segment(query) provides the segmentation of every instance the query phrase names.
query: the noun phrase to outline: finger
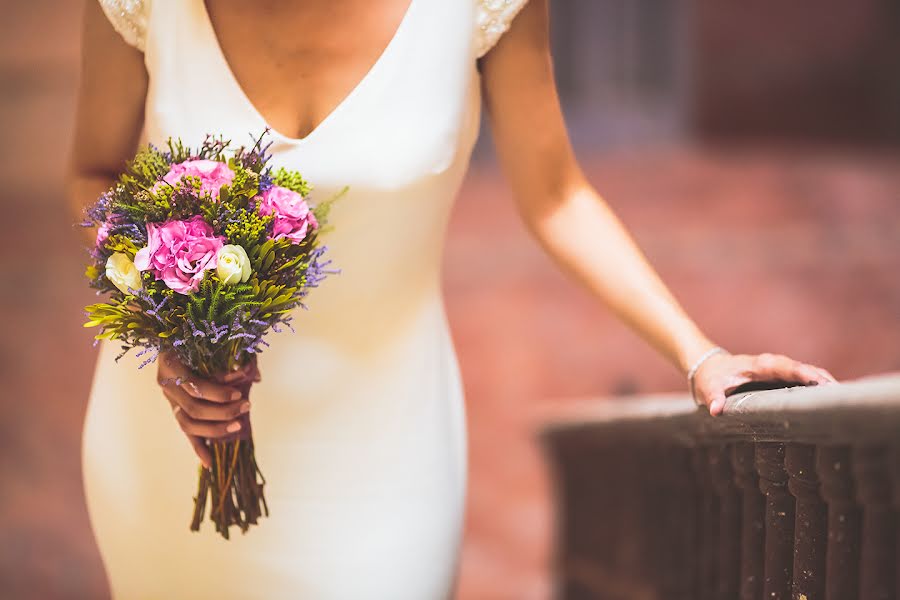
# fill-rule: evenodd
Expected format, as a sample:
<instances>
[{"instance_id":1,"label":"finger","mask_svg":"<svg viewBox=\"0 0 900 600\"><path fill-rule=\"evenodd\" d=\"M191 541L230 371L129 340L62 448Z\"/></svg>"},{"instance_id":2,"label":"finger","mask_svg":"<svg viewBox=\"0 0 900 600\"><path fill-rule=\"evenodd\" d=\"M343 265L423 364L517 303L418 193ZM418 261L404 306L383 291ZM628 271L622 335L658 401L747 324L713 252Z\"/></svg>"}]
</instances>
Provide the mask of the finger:
<instances>
[{"instance_id":1,"label":"finger","mask_svg":"<svg viewBox=\"0 0 900 600\"><path fill-rule=\"evenodd\" d=\"M713 393L712 396L708 406L709 406L709 411L711 416L718 416L723 413L726 399L724 393Z\"/></svg>"},{"instance_id":2,"label":"finger","mask_svg":"<svg viewBox=\"0 0 900 600\"><path fill-rule=\"evenodd\" d=\"M722 393L726 398L734 393L737 388L753 380L746 372L738 372L724 377L720 384Z\"/></svg>"},{"instance_id":3,"label":"finger","mask_svg":"<svg viewBox=\"0 0 900 600\"><path fill-rule=\"evenodd\" d=\"M231 384L235 382L246 381L256 382L260 381L259 372L255 358L227 374L223 378L223 382Z\"/></svg>"},{"instance_id":4,"label":"finger","mask_svg":"<svg viewBox=\"0 0 900 600\"><path fill-rule=\"evenodd\" d=\"M215 421L224 421L231 420L250 410L250 401L239 401L223 403L209 401L193 397L180 387L167 387L163 389L164 395L173 403L181 407L191 418Z\"/></svg>"},{"instance_id":5,"label":"finger","mask_svg":"<svg viewBox=\"0 0 900 600\"><path fill-rule=\"evenodd\" d=\"M751 357L747 375L753 380L777 379L780 373L785 367L787 357L770 353L763 353L758 355Z\"/></svg>"},{"instance_id":6,"label":"finger","mask_svg":"<svg viewBox=\"0 0 900 600\"><path fill-rule=\"evenodd\" d=\"M196 435L186 434L186 436L191 444L196 454L207 469L211 468L212 462L212 456L206 443L205 438ZM170 400L170 403L173 409L173 413L177 415L182 409L179 405L175 404Z\"/></svg>"},{"instance_id":7,"label":"finger","mask_svg":"<svg viewBox=\"0 0 900 600\"><path fill-rule=\"evenodd\" d=\"M783 355L767 353L763 353L755 357L752 364L750 376L754 380L758 381L777 380L789 382L801 382L807 384L819 383L824 377L812 366L789 358Z\"/></svg>"},{"instance_id":8,"label":"finger","mask_svg":"<svg viewBox=\"0 0 900 600\"><path fill-rule=\"evenodd\" d=\"M176 419L184 432L188 434L201 436L207 438L218 438L223 437L240 430L241 426L240 422L236 420L226 422L222 421L207 421L193 418L187 415L185 411L176 409L174 412Z\"/></svg>"},{"instance_id":9,"label":"finger","mask_svg":"<svg viewBox=\"0 0 900 600\"><path fill-rule=\"evenodd\" d=\"M162 380L166 379L185 378L191 374L189 369L180 361L175 353L170 351L160 353L158 375L158 382L162 385L166 385Z\"/></svg>"},{"instance_id":10,"label":"finger","mask_svg":"<svg viewBox=\"0 0 900 600\"><path fill-rule=\"evenodd\" d=\"M241 391L235 387L220 384L201 378L190 376L182 382L181 387L190 395L195 398L201 398L213 402L233 402L241 399L243 395Z\"/></svg>"},{"instance_id":11,"label":"finger","mask_svg":"<svg viewBox=\"0 0 900 600\"><path fill-rule=\"evenodd\" d=\"M809 385L827 384L835 382L834 381L830 374L825 373L817 367L807 364L803 365L804 373L810 374L810 378L805 382Z\"/></svg>"},{"instance_id":12,"label":"finger","mask_svg":"<svg viewBox=\"0 0 900 600\"><path fill-rule=\"evenodd\" d=\"M814 367L827 379L832 383L838 383L838 381L830 372L823 368L819 367Z\"/></svg>"},{"instance_id":13,"label":"finger","mask_svg":"<svg viewBox=\"0 0 900 600\"><path fill-rule=\"evenodd\" d=\"M223 380L229 382L239 381L247 377L251 367L249 362L242 365L237 366L226 374L224 375Z\"/></svg>"},{"instance_id":14,"label":"finger","mask_svg":"<svg viewBox=\"0 0 900 600\"><path fill-rule=\"evenodd\" d=\"M161 357L157 380L161 386L166 387L174 380L191 396L215 402L230 402L238 400L242 397L241 392L230 386L223 385L194 375L187 366L183 364L174 352L164 352Z\"/></svg>"},{"instance_id":15,"label":"finger","mask_svg":"<svg viewBox=\"0 0 900 600\"><path fill-rule=\"evenodd\" d=\"M803 382L809 385L814 385L831 383L831 379L817 367L813 365L805 363L798 363L795 367L796 372L794 376L794 380Z\"/></svg>"},{"instance_id":16,"label":"finger","mask_svg":"<svg viewBox=\"0 0 900 600\"><path fill-rule=\"evenodd\" d=\"M235 370L228 373L222 378L224 382L229 383L235 382L240 380L246 376L243 370L239 369L240 370Z\"/></svg>"},{"instance_id":17,"label":"finger","mask_svg":"<svg viewBox=\"0 0 900 600\"><path fill-rule=\"evenodd\" d=\"M204 467L208 469L211 468L212 460L211 452L210 452L205 439L199 436L187 434L187 437L191 444L195 452L200 459Z\"/></svg>"}]
</instances>

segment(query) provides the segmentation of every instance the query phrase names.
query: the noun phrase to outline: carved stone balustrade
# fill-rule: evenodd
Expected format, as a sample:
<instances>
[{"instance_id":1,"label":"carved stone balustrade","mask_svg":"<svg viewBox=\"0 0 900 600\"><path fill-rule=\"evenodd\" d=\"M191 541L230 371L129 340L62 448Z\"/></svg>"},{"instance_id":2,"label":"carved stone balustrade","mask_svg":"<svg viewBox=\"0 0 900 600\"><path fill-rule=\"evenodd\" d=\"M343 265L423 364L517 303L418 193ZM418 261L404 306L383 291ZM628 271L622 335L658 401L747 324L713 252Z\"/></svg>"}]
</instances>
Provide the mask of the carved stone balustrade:
<instances>
[{"instance_id":1,"label":"carved stone balustrade","mask_svg":"<svg viewBox=\"0 0 900 600\"><path fill-rule=\"evenodd\" d=\"M724 415L714 418L696 407L685 393L613 399L557 402L539 413L541 440L554 477L557 509L556 597L569 599L636 600L900 600L900 372L827 385L743 392L729 396Z\"/></svg>"}]
</instances>

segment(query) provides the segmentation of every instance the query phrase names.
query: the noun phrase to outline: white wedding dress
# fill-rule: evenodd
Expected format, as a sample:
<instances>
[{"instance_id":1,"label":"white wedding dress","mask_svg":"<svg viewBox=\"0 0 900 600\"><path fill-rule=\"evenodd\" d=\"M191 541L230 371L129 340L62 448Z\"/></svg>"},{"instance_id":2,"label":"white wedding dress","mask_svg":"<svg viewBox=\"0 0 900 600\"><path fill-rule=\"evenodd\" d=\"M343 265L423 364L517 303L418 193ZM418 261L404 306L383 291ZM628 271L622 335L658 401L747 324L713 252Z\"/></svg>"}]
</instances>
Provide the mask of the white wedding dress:
<instances>
[{"instance_id":1,"label":"white wedding dress","mask_svg":"<svg viewBox=\"0 0 900 600\"><path fill-rule=\"evenodd\" d=\"M205 520L198 533L189 529L199 463L155 381L156 364L140 370L132 353L116 364L117 342L101 343L83 433L83 474L89 516L115 600L339 599L422 600L448 598L453 591L463 520L466 483L466 428L461 378L443 304L439 270L448 214L466 169L479 126L480 90L476 60L495 43L526 0L412 0L393 39L358 85L309 136L297 140L271 132L273 163L297 169L314 184L313 203L348 184L351 191L334 206L330 220L335 229L323 239L340 274L331 276L308 297L309 311L295 311L295 332L273 333L259 362L263 380L251 389L253 434L271 516L243 535L235 528L228 542ZM162 144L171 135L197 145L209 131L243 144L267 125L241 89L224 58L202 0L100 0L107 15L126 41L143 51L150 80L142 141Z\"/></svg>"}]
</instances>

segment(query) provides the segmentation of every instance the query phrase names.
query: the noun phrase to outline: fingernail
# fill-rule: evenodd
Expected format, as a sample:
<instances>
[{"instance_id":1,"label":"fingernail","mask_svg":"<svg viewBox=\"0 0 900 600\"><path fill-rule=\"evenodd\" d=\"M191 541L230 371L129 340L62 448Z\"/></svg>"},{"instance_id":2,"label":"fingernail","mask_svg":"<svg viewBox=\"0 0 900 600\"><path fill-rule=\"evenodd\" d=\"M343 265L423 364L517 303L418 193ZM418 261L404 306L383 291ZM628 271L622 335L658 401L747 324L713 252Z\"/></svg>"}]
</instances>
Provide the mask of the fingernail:
<instances>
[{"instance_id":1,"label":"fingernail","mask_svg":"<svg viewBox=\"0 0 900 600\"><path fill-rule=\"evenodd\" d=\"M250 403L251 402L247 401L241 404L239 408L239 412L243 414L244 413L248 412L250 409Z\"/></svg>"},{"instance_id":2,"label":"fingernail","mask_svg":"<svg viewBox=\"0 0 900 600\"><path fill-rule=\"evenodd\" d=\"M239 400L242 397L242 393L237 390L232 391L230 398L233 401Z\"/></svg>"},{"instance_id":3,"label":"fingernail","mask_svg":"<svg viewBox=\"0 0 900 600\"><path fill-rule=\"evenodd\" d=\"M199 397L200 393L198 386L193 382L189 381L185 383L186 387L191 391L192 395L194 395Z\"/></svg>"},{"instance_id":4,"label":"fingernail","mask_svg":"<svg viewBox=\"0 0 900 600\"><path fill-rule=\"evenodd\" d=\"M230 433L236 432L237 431L241 429L241 423L236 421L231 423L226 427L226 431Z\"/></svg>"}]
</instances>

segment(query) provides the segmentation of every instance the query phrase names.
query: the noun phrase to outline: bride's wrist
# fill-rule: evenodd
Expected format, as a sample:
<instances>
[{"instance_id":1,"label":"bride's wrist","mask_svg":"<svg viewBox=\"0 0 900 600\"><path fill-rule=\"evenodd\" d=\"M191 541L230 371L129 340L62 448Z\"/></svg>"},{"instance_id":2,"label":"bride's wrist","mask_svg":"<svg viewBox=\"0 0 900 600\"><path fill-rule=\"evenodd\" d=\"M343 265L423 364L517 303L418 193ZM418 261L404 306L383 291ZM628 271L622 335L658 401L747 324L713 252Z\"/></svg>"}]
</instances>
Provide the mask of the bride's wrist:
<instances>
[{"instance_id":1,"label":"bride's wrist","mask_svg":"<svg viewBox=\"0 0 900 600\"><path fill-rule=\"evenodd\" d=\"M716 348L721 347L707 338L701 337L685 344L680 348L677 354L677 365L683 376L687 376L693 367Z\"/></svg>"}]
</instances>

